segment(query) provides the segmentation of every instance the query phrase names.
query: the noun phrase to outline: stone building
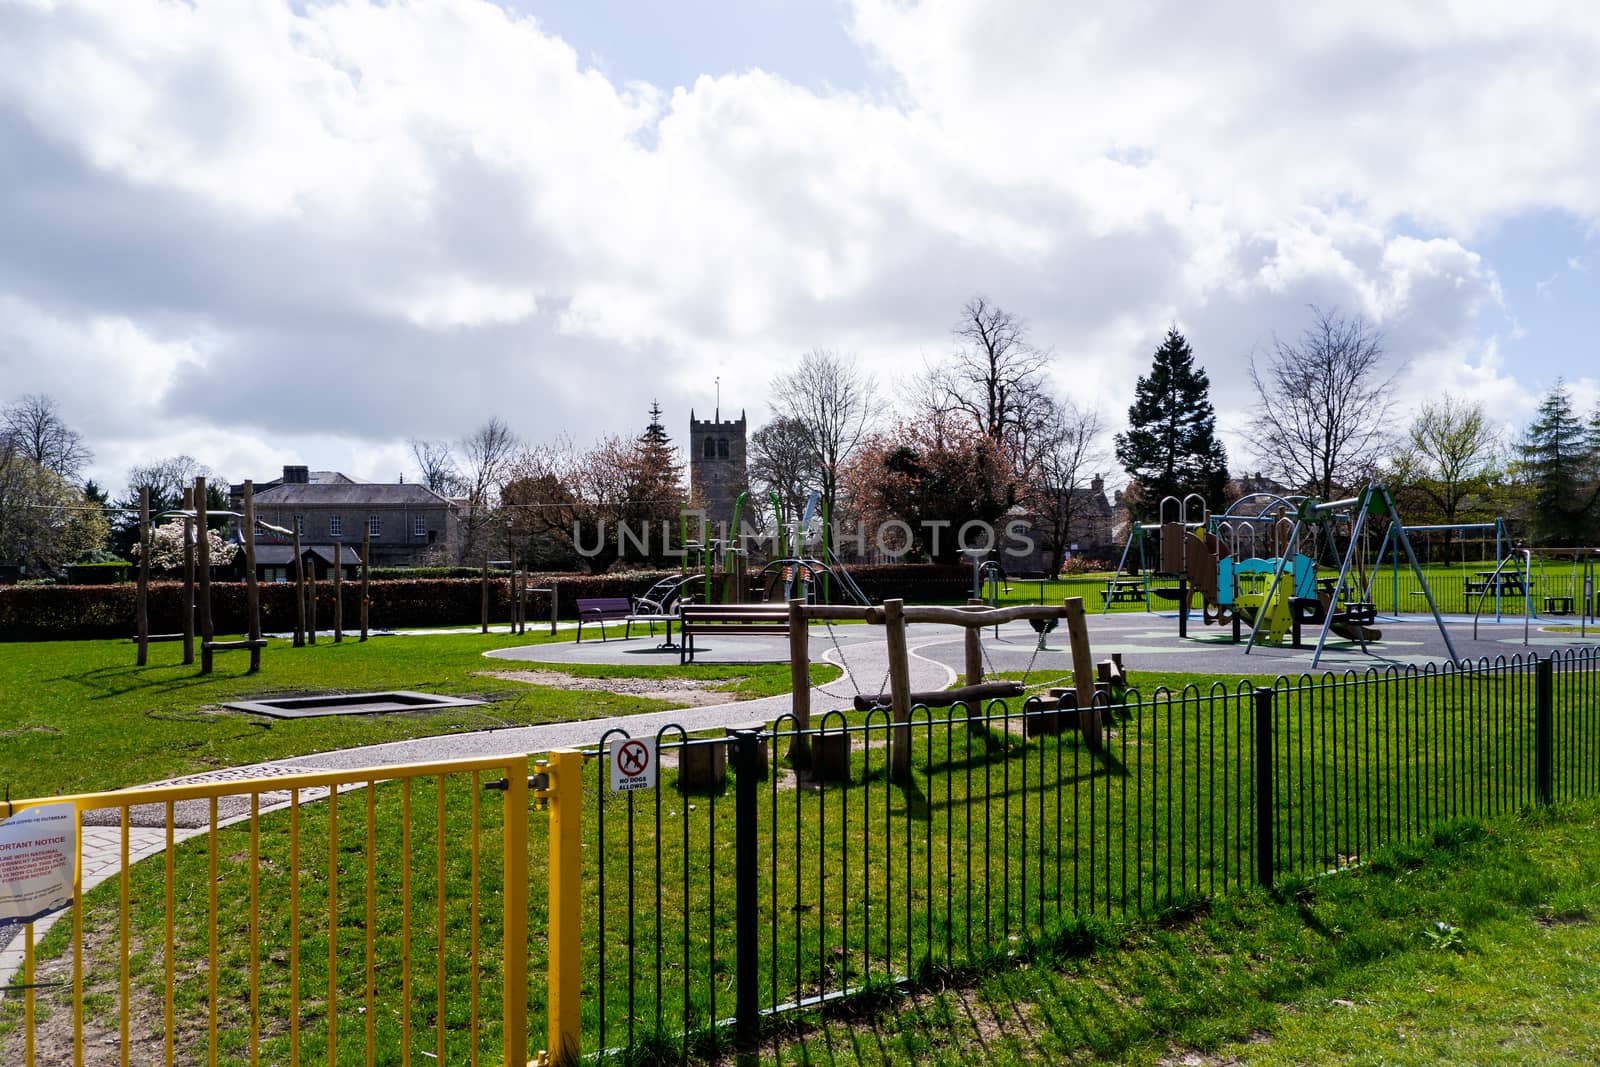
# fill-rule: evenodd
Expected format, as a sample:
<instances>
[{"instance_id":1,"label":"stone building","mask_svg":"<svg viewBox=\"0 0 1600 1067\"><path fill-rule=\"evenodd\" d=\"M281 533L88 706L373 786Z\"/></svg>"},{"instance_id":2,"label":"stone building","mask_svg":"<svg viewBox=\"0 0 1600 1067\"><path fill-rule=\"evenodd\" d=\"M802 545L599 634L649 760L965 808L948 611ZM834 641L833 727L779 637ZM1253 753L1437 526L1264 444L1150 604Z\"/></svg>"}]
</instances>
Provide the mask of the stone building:
<instances>
[{"instance_id":1,"label":"stone building","mask_svg":"<svg viewBox=\"0 0 1600 1067\"><path fill-rule=\"evenodd\" d=\"M305 466L286 466L278 483L255 493L256 515L264 521L288 529L299 529L303 549L329 549L336 542L358 551L365 535L370 541L373 566L407 566L453 562L459 548L460 523L456 506L448 499L418 483L362 483L341 475L317 482ZM261 544L285 543L287 539L262 535Z\"/></svg>"},{"instance_id":2,"label":"stone building","mask_svg":"<svg viewBox=\"0 0 1600 1067\"><path fill-rule=\"evenodd\" d=\"M688 448L690 460L690 494L692 505L703 509L713 530L732 521L732 513L737 496L748 489L746 439L747 424L744 411L737 420L697 420L691 409Z\"/></svg>"}]
</instances>

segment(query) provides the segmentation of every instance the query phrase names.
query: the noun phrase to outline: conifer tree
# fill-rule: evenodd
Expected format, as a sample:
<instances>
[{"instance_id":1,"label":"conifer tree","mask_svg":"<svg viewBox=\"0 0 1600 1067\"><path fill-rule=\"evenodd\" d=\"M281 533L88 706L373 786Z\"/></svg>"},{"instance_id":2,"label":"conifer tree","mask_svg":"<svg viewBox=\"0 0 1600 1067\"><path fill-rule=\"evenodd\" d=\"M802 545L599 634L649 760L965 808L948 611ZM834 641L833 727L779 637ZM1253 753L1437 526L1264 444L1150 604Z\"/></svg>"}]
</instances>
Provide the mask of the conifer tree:
<instances>
[{"instance_id":1,"label":"conifer tree","mask_svg":"<svg viewBox=\"0 0 1600 1067\"><path fill-rule=\"evenodd\" d=\"M682 482L683 464L662 422L660 404L654 400L650 409L650 421L644 431L635 441L622 469L628 504L623 510L623 520L640 529L661 530L663 523L669 524L675 520L684 498ZM653 540L647 557L650 562L660 564L667 546L658 539Z\"/></svg>"},{"instance_id":2,"label":"conifer tree","mask_svg":"<svg viewBox=\"0 0 1600 1067\"><path fill-rule=\"evenodd\" d=\"M1151 372L1137 381L1134 401L1128 410L1129 430L1115 437L1116 454L1136 487L1133 504L1143 518L1155 518L1161 498L1199 492L1214 509L1222 504L1228 477L1225 449L1215 435L1215 412L1209 397L1209 379L1203 368L1195 367L1192 349L1174 325L1154 355Z\"/></svg>"},{"instance_id":3,"label":"conifer tree","mask_svg":"<svg viewBox=\"0 0 1600 1067\"><path fill-rule=\"evenodd\" d=\"M1542 402L1519 447L1522 479L1529 494L1531 532L1535 544L1569 546L1592 543L1595 538L1594 523L1597 492L1597 455L1600 451L1600 425L1593 418L1587 428L1573 410L1571 395L1559 378Z\"/></svg>"},{"instance_id":4,"label":"conifer tree","mask_svg":"<svg viewBox=\"0 0 1600 1067\"><path fill-rule=\"evenodd\" d=\"M649 411L650 421L640 438L641 445L648 449L670 451L672 446L670 436L667 432L661 420L662 411L657 400L653 400Z\"/></svg>"}]
</instances>

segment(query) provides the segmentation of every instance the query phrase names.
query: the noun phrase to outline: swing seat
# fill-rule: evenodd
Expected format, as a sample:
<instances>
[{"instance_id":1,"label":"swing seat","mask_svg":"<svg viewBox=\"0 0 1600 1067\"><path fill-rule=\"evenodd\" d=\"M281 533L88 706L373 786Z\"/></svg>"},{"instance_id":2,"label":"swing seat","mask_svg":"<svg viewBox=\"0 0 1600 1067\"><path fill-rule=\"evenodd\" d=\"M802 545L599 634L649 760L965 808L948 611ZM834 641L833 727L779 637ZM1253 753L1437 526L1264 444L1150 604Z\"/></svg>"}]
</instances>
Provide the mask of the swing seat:
<instances>
[{"instance_id":1,"label":"swing seat","mask_svg":"<svg viewBox=\"0 0 1600 1067\"><path fill-rule=\"evenodd\" d=\"M1544 613L1554 615L1571 615L1575 613L1575 605L1576 597L1570 596L1543 596Z\"/></svg>"},{"instance_id":2,"label":"swing seat","mask_svg":"<svg viewBox=\"0 0 1600 1067\"><path fill-rule=\"evenodd\" d=\"M1022 697L1025 691L1023 683L1015 681L990 681L953 689L933 691L914 691L909 694L911 706L924 705L928 707L946 707L959 703L966 703L971 707L988 700ZM892 696L889 692L876 695L861 694L854 697L855 710L862 711L891 707Z\"/></svg>"}]
</instances>

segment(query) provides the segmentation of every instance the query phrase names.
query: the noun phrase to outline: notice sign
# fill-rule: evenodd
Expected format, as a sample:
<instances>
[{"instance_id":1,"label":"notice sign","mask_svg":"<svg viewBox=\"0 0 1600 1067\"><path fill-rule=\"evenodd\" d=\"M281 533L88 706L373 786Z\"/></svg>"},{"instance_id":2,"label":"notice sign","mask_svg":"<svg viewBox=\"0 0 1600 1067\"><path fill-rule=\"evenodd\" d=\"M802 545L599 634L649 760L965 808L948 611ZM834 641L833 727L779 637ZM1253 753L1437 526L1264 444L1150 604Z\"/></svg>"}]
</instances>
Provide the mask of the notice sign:
<instances>
[{"instance_id":1,"label":"notice sign","mask_svg":"<svg viewBox=\"0 0 1600 1067\"><path fill-rule=\"evenodd\" d=\"M609 747L611 767L611 790L615 792L650 789L655 787L657 779L656 752L656 738L613 739Z\"/></svg>"},{"instance_id":2,"label":"notice sign","mask_svg":"<svg viewBox=\"0 0 1600 1067\"><path fill-rule=\"evenodd\" d=\"M71 904L76 854L75 807L69 803L46 805L29 809L0 824L0 927L31 922Z\"/></svg>"}]
</instances>

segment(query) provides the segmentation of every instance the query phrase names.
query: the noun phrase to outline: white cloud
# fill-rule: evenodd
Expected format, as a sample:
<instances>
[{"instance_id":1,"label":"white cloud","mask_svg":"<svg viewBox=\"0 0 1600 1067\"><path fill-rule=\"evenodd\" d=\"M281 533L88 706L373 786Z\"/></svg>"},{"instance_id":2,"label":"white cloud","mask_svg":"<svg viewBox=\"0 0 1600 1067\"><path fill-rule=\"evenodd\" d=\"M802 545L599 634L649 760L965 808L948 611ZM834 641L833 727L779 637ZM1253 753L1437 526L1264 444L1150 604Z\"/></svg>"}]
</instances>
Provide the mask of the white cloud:
<instances>
[{"instance_id":1,"label":"white cloud","mask_svg":"<svg viewBox=\"0 0 1600 1067\"><path fill-rule=\"evenodd\" d=\"M271 0L220 0L196 6L139 0L0 0L0 160L0 291L0 306L17 309L2 362L105 425L100 462L109 470L182 449L236 476L296 460L393 478L407 436L454 437L496 411L532 437L635 430L658 394L679 424L722 377L724 406L763 417L766 382L814 345L855 353L886 382L945 352L961 302L979 290L1030 318L1063 390L1118 417L1169 320L1182 325L1211 374L1237 450L1249 441L1244 366L1251 352L1299 331L1311 302L1368 316L1411 368L1399 386L1408 398L1444 383L1522 411L1529 398L1498 358L1495 335L1512 335L1494 271L1472 247L1487 226L1538 206L1596 220L1596 97L1587 90L1600 52L1600 14L1532 5L1440 4L1424 15L1386 7L1132 4L1090 15L1055 4L857 0L852 29L895 84L890 94L817 93L755 69L673 90L613 82L535 22L482 0L342 0L296 7ZM39 371L30 355L60 350L70 371Z\"/></svg>"}]
</instances>

